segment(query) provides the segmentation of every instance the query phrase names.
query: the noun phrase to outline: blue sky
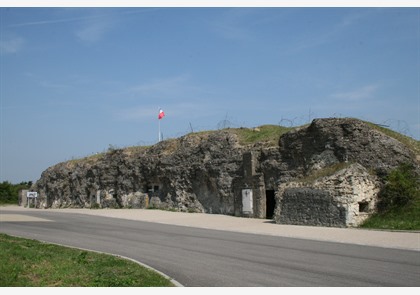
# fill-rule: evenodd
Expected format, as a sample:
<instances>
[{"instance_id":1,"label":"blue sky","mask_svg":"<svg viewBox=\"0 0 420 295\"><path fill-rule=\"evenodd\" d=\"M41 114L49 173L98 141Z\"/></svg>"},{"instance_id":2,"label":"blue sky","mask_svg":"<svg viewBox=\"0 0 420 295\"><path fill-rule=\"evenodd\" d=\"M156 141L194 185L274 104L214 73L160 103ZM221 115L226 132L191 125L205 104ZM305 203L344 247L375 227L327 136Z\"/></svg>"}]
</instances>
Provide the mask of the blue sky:
<instances>
[{"instance_id":1,"label":"blue sky","mask_svg":"<svg viewBox=\"0 0 420 295\"><path fill-rule=\"evenodd\" d=\"M56 163L105 151L111 146L153 145L158 139L158 112L160 106L167 115L160 121L163 138L178 137L192 131L215 129L223 125L234 127L253 127L265 124L300 125L321 117L355 117L385 125L420 140L420 8L285 8L203 8L148 8L142 7L122 8L14 8L4 7L0 9L1 27L0 49L1 151L0 181L18 182L39 179L42 171Z\"/></svg>"}]
</instances>

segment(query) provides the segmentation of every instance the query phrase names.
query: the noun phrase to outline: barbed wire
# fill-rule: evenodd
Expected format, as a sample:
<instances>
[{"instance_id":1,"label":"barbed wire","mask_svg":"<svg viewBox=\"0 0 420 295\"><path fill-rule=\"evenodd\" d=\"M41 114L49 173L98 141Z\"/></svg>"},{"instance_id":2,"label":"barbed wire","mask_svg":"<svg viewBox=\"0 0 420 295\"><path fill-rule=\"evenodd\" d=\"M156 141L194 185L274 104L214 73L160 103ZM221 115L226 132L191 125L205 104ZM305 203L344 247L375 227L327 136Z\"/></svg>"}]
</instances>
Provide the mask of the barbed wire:
<instances>
[{"instance_id":1,"label":"barbed wire","mask_svg":"<svg viewBox=\"0 0 420 295\"><path fill-rule=\"evenodd\" d=\"M387 119L379 123L371 122L377 125L394 131L406 136L413 137L412 133L410 131L409 125L406 120L394 119ZM289 118L281 117L281 119L278 123L279 126L290 127L296 127L311 123L311 115L314 114L310 112L308 117L304 116ZM334 113L332 118L344 118L345 116L340 113ZM371 120L366 120L369 121Z\"/></svg>"},{"instance_id":2,"label":"barbed wire","mask_svg":"<svg viewBox=\"0 0 420 295\"><path fill-rule=\"evenodd\" d=\"M221 120L215 125L193 125L190 121L187 128L182 131L169 135L164 139L178 138L188 134L212 130L221 130L229 128L252 128L256 126L251 127L247 126L246 122L237 123L226 114L225 118ZM309 110L308 114L297 117L281 117L277 124L280 126L291 128L305 125L310 123L317 115L310 110ZM379 126L387 128L406 136L413 137L410 131L409 125L406 120L394 119L387 119L379 123L373 123ZM130 144L122 146L118 146L113 144L109 144L109 147L101 152L95 152L79 157L73 156L68 160L80 159L99 154L108 152L112 149L113 150L122 149L134 146L150 146L156 144L158 140L147 141L145 140L139 140L134 144ZM341 113L333 113L332 118L343 118L347 117Z\"/></svg>"},{"instance_id":3,"label":"barbed wire","mask_svg":"<svg viewBox=\"0 0 420 295\"><path fill-rule=\"evenodd\" d=\"M383 124L390 127L388 127L388 128L397 132L404 135L408 136L413 137L410 131L409 125L405 120L393 119L388 119L384 121L383 120Z\"/></svg>"}]
</instances>

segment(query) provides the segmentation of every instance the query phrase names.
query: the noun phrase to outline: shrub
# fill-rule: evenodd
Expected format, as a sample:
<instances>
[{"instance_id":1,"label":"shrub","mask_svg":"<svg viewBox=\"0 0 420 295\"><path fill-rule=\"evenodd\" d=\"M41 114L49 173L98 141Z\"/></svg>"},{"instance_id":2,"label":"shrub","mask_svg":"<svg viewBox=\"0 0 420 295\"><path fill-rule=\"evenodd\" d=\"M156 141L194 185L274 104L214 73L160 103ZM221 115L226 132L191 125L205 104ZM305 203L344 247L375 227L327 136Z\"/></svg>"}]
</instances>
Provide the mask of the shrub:
<instances>
[{"instance_id":1,"label":"shrub","mask_svg":"<svg viewBox=\"0 0 420 295\"><path fill-rule=\"evenodd\" d=\"M101 208L100 204L96 203L97 202L93 202L92 204L91 202L90 209L100 209Z\"/></svg>"},{"instance_id":2,"label":"shrub","mask_svg":"<svg viewBox=\"0 0 420 295\"><path fill-rule=\"evenodd\" d=\"M402 164L387 176L385 185L379 194L378 211L381 213L389 211L389 210L398 209L411 204L415 202L420 196L419 184L420 184L417 173L414 166L411 164Z\"/></svg>"}]
</instances>

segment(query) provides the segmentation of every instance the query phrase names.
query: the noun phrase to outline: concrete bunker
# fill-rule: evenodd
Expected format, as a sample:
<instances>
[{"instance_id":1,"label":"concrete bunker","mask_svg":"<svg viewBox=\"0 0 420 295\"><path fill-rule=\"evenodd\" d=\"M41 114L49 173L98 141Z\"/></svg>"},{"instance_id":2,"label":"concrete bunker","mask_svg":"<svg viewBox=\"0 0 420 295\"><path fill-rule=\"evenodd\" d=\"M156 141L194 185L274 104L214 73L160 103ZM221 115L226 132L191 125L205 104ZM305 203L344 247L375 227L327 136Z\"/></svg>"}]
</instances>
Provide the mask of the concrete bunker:
<instances>
[{"instance_id":1,"label":"concrete bunker","mask_svg":"<svg viewBox=\"0 0 420 295\"><path fill-rule=\"evenodd\" d=\"M276 202L275 199L275 190L266 186L265 181L264 174L256 172L257 159L254 152L243 153L243 159L242 176L237 178L233 181L234 201L234 215L237 216L266 219L273 219Z\"/></svg>"},{"instance_id":2,"label":"concrete bunker","mask_svg":"<svg viewBox=\"0 0 420 295\"><path fill-rule=\"evenodd\" d=\"M380 181L377 176L370 174L368 170L357 162L337 171L330 175L319 178L310 183L303 181L294 181L279 185L278 195L276 199L278 203L278 210L276 210L274 218L276 223L283 224L310 225L319 226L346 227L351 227L360 225L363 221L373 213L375 208L380 185Z\"/></svg>"}]
</instances>

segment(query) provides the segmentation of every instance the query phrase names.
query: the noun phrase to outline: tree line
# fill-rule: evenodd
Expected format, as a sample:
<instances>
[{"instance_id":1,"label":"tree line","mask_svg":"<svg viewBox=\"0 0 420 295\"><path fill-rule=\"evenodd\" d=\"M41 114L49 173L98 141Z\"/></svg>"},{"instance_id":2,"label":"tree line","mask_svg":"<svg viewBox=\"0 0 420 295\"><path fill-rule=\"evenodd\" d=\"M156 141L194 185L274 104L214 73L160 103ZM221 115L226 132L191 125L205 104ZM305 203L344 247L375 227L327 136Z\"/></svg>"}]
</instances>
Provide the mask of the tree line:
<instances>
[{"instance_id":1,"label":"tree line","mask_svg":"<svg viewBox=\"0 0 420 295\"><path fill-rule=\"evenodd\" d=\"M18 202L19 197L18 195L20 190L29 189L32 185L32 181L24 182L22 182L18 184L13 184L7 181L3 181L0 185L0 204L18 204L19 200Z\"/></svg>"}]
</instances>

